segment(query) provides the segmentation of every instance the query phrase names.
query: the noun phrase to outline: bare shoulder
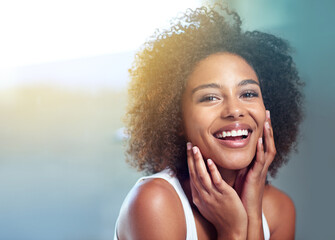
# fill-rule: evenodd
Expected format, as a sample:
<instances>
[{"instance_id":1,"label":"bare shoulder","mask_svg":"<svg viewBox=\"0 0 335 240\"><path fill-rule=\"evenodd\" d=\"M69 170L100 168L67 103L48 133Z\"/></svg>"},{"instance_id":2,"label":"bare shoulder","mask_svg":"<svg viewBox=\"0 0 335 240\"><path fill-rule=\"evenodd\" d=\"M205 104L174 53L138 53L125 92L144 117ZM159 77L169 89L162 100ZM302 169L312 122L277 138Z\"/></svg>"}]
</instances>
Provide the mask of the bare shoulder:
<instances>
[{"instance_id":1,"label":"bare shoulder","mask_svg":"<svg viewBox=\"0 0 335 240\"><path fill-rule=\"evenodd\" d=\"M263 204L263 208L264 214L268 222L270 230L271 235L271 239L294 239L295 231L295 207L293 202L291 198L287 194L282 191L271 185L267 185L264 191Z\"/></svg>"},{"instance_id":2,"label":"bare shoulder","mask_svg":"<svg viewBox=\"0 0 335 240\"><path fill-rule=\"evenodd\" d=\"M117 229L117 233L120 240L129 239L185 239L186 235L186 230L185 219L182 205L178 195L172 186L167 181L157 178L145 180L132 189L125 200L124 206L121 208Z\"/></svg>"}]
</instances>

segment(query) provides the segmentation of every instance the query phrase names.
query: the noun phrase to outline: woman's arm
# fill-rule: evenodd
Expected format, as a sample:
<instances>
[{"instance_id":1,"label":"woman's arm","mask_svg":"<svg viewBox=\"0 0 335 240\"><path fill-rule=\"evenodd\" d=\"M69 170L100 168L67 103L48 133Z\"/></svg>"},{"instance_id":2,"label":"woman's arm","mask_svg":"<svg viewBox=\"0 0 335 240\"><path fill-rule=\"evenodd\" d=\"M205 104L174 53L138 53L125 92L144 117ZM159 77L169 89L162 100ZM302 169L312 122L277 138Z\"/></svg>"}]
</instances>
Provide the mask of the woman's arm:
<instances>
[{"instance_id":1,"label":"woman's arm","mask_svg":"<svg viewBox=\"0 0 335 240\"><path fill-rule=\"evenodd\" d=\"M169 183L162 179L150 179L144 181L130 193L125 201L126 206L121 210L117 228L117 233L119 240L154 239L160 239L164 240L173 239L181 239L185 240L186 236L186 230L185 219L181 202L177 194L173 188Z\"/></svg>"}]
</instances>

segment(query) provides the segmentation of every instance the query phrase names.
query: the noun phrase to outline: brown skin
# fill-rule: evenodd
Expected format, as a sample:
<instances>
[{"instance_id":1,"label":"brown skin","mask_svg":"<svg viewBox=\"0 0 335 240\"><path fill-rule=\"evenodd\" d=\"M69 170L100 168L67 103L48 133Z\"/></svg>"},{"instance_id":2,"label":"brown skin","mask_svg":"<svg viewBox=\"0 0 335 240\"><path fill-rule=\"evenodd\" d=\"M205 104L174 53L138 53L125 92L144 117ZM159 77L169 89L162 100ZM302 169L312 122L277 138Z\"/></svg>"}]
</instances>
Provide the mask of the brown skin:
<instances>
[{"instance_id":1,"label":"brown skin","mask_svg":"<svg viewBox=\"0 0 335 240\"><path fill-rule=\"evenodd\" d=\"M192 142L187 144L187 158L190 178L181 182L182 186L192 205L199 239L263 239L262 216L263 211L270 227L271 239L294 239L295 219L294 205L287 195L270 185L265 185L268 169L276 154L270 115L265 110L256 73L244 59L236 55L225 53L211 55L200 62L188 79L182 102L184 131L187 140ZM118 226L118 233L119 239L185 239L186 235L185 219L180 199L171 185L163 179L146 180L135 188L126 199L126 207L121 210ZM248 142L241 147L231 147L219 144L213 133L222 128L232 124L243 124L250 127Z\"/></svg>"},{"instance_id":2,"label":"brown skin","mask_svg":"<svg viewBox=\"0 0 335 240\"><path fill-rule=\"evenodd\" d=\"M134 189L130 193L126 199L126 208L120 212L120 216L117 229L119 239L149 239L177 239L185 239L186 233L186 229L183 210L181 203L177 194L171 185L164 180L160 179L152 179L150 180L145 180Z\"/></svg>"},{"instance_id":3,"label":"brown skin","mask_svg":"<svg viewBox=\"0 0 335 240\"><path fill-rule=\"evenodd\" d=\"M265 117L265 107L263 102L262 95L257 76L252 67L242 58L236 55L229 53L216 53L199 62L192 73L188 78L182 101L182 109L184 129L184 133L187 140L201 149L201 153L206 159L210 158L218 165L220 173L228 184L233 183L235 179L235 170L243 169L249 165L255 155L257 141L262 136ZM248 143L237 147L228 146L219 141L214 134L232 126L239 125L244 129L251 131L249 138Z\"/></svg>"}]
</instances>

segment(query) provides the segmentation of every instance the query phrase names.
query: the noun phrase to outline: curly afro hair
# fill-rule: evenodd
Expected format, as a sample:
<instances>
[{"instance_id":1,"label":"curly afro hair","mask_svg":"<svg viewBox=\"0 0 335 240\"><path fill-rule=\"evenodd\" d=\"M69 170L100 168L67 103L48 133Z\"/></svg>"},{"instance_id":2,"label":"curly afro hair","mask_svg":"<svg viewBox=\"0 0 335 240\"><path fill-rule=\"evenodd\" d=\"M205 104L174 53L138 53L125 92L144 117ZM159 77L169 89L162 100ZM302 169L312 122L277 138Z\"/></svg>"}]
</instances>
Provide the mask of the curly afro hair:
<instances>
[{"instance_id":1,"label":"curly afro hair","mask_svg":"<svg viewBox=\"0 0 335 240\"><path fill-rule=\"evenodd\" d=\"M188 177L186 154L186 139L180 134L182 127L181 99L186 83L187 78L198 62L212 54L220 52L228 52L241 56L253 67L259 79L265 107L271 111L271 117L277 154L269 169L270 175L274 177L279 167L288 161L288 155L291 149L295 148L298 132L298 128L303 116L302 109L303 96L302 91L303 84L300 80L296 67L290 55L291 50L287 42L273 35L257 31L242 31L240 18L237 13L222 7L216 7L210 8L204 7L193 10L188 9L182 16L174 19L171 23L169 29L158 31L147 41L136 55L134 62L130 71L131 81L128 94L128 107L125 121L129 136L127 152L127 161L139 170L144 171L148 174L158 172L169 166L180 177Z\"/></svg>"}]
</instances>

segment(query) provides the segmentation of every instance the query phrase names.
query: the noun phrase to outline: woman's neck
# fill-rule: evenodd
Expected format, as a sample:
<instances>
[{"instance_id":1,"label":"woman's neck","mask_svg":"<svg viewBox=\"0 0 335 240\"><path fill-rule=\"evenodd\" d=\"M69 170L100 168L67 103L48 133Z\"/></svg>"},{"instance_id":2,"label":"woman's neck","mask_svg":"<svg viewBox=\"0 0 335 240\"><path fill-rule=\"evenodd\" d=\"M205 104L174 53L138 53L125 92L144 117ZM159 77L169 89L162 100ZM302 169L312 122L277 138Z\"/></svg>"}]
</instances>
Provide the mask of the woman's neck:
<instances>
[{"instance_id":1,"label":"woman's neck","mask_svg":"<svg viewBox=\"0 0 335 240\"><path fill-rule=\"evenodd\" d=\"M218 169L220 173L222 178L226 183L232 187L234 186L236 178L238 171L239 170L232 170L220 168Z\"/></svg>"}]
</instances>

